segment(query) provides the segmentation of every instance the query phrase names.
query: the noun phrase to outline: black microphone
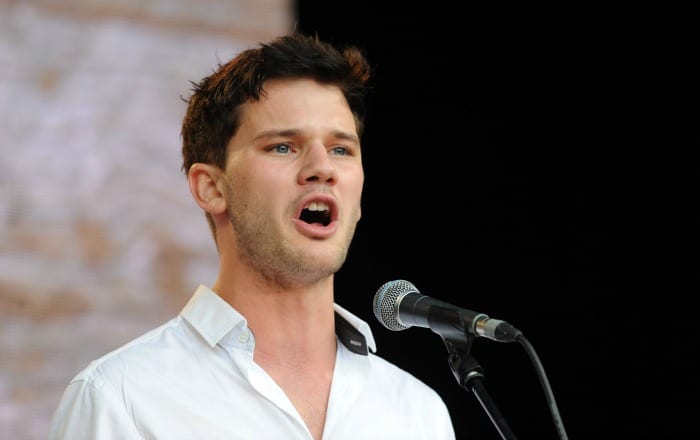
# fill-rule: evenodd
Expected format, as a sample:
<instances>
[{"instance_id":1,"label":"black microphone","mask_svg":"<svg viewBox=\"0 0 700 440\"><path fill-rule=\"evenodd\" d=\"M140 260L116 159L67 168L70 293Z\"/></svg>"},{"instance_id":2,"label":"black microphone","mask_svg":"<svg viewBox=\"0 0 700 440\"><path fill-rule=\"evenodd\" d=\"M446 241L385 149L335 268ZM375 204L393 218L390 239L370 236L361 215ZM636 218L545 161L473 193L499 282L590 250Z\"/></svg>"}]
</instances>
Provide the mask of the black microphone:
<instances>
[{"instance_id":1,"label":"black microphone","mask_svg":"<svg viewBox=\"0 0 700 440\"><path fill-rule=\"evenodd\" d=\"M414 326L429 328L434 332L444 337L459 337L468 333L477 337L483 337L500 342L514 342L523 334L511 325L504 321L490 318L485 314L472 311L421 294L413 284L405 280L394 280L383 284L376 292L373 303L374 314L383 325L390 330L399 331Z\"/></svg>"}]
</instances>

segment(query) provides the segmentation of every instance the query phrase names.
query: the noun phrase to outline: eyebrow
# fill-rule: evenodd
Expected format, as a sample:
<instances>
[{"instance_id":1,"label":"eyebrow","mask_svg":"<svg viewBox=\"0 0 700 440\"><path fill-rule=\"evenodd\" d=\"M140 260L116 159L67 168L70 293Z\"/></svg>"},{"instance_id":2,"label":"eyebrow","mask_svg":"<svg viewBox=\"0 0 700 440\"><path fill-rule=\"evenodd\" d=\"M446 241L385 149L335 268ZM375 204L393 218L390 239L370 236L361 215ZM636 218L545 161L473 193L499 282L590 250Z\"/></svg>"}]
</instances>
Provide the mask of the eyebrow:
<instances>
[{"instance_id":1,"label":"eyebrow","mask_svg":"<svg viewBox=\"0 0 700 440\"><path fill-rule=\"evenodd\" d=\"M297 129L284 129L282 130L268 130L261 132L254 137L254 140L256 140L273 137L290 137L297 136L302 132ZM348 132L337 130L332 131L332 135L337 138L347 140L353 142L358 143L360 142L359 138L355 135Z\"/></svg>"}]
</instances>

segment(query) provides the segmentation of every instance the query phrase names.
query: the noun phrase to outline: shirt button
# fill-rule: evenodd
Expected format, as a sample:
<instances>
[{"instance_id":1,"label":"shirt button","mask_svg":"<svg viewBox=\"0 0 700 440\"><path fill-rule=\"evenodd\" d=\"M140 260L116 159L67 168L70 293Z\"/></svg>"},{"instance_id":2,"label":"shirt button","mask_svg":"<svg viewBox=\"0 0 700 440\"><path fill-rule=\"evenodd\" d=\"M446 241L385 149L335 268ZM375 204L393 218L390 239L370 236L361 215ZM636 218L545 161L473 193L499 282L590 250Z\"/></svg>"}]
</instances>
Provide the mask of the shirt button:
<instances>
[{"instance_id":1,"label":"shirt button","mask_svg":"<svg viewBox=\"0 0 700 440\"><path fill-rule=\"evenodd\" d=\"M238 337L239 342L244 344L248 342L249 338L249 333L246 331L244 331L244 332L240 334L239 339Z\"/></svg>"}]
</instances>

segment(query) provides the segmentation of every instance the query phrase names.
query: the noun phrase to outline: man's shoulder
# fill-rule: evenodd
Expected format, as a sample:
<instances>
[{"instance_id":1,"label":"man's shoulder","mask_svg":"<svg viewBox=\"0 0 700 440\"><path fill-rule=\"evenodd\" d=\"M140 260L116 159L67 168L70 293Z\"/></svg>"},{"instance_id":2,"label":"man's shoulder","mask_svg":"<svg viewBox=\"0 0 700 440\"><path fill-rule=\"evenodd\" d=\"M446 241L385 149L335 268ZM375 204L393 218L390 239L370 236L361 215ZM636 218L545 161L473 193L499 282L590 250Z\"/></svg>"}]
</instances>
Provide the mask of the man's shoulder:
<instances>
[{"instance_id":1,"label":"man's shoulder","mask_svg":"<svg viewBox=\"0 0 700 440\"><path fill-rule=\"evenodd\" d=\"M132 375L131 372L139 372L143 373L147 370L156 367L158 363L172 361L171 357L176 356L186 334L182 320L178 318L174 318L169 321L142 334L95 359L74 376L71 382L86 382L93 386L100 387L109 382L122 381L124 376L137 377L144 374Z\"/></svg>"},{"instance_id":2,"label":"man's shoulder","mask_svg":"<svg viewBox=\"0 0 700 440\"><path fill-rule=\"evenodd\" d=\"M364 393L365 403L373 410L380 411L385 422L392 426L402 426L405 432L410 432L411 438L454 438L449 411L444 401L437 391L411 372L375 354L370 354L370 365L371 371L367 378L368 382Z\"/></svg>"},{"instance_id":3,"label":"man's shoulder","mask_svg":"<svg viewBox=\"0 0 700 440\"><path fill-rule=\"evenodd\" d=\"M373 372L371 377L382 382L382 388L389 387L395 387L406 392L431 395L437 397L437 393L422 380L409 371L402 368L388 360L378 355L371 353L370 360Z\"/></svg>"}]
</instances>

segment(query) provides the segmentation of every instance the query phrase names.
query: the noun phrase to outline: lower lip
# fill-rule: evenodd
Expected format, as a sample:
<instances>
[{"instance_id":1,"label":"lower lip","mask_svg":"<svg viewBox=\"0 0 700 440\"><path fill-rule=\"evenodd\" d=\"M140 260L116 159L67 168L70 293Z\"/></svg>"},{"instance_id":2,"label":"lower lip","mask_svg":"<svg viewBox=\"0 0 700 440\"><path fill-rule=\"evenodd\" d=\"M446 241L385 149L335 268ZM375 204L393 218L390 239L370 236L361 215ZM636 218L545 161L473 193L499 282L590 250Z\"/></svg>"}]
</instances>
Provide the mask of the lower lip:
<instances>
[{"instance_id":1,"label":"lower lip","mask_svg":"<svg viewBox=\"0 0 700 440\"><path fill-rule=\"evenodd\" d=\"M336 232L336 224L335 220L326 226L319 224L310 224L302 221L298 219L295 219L294 222L297 230L302 234L311 238L321 238L319 239L327 238L331 236Z\"/></svg>"}]
</instances>

